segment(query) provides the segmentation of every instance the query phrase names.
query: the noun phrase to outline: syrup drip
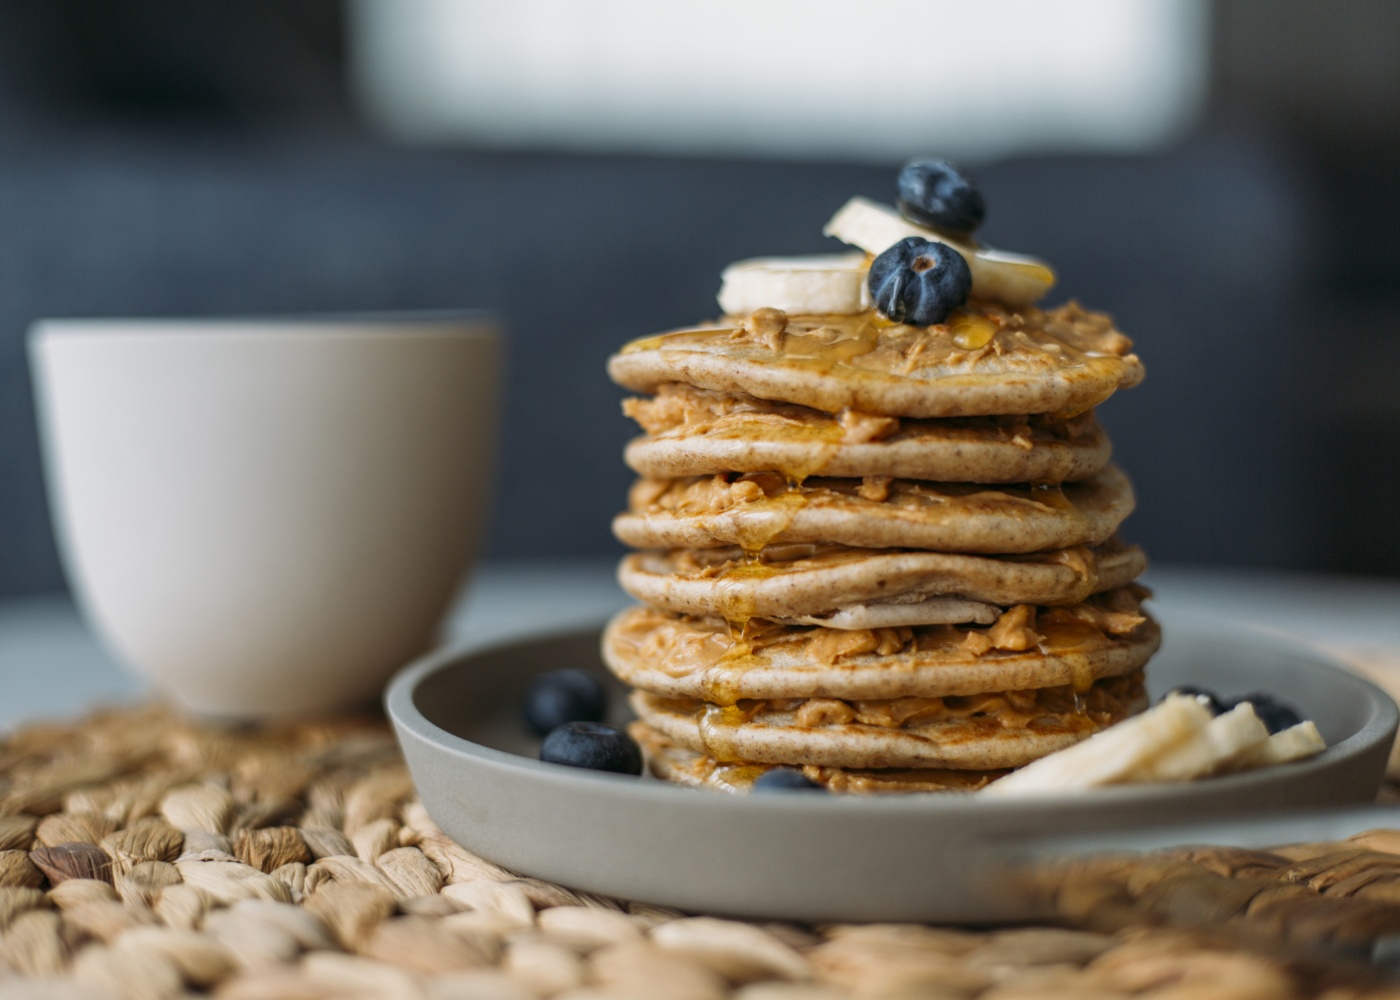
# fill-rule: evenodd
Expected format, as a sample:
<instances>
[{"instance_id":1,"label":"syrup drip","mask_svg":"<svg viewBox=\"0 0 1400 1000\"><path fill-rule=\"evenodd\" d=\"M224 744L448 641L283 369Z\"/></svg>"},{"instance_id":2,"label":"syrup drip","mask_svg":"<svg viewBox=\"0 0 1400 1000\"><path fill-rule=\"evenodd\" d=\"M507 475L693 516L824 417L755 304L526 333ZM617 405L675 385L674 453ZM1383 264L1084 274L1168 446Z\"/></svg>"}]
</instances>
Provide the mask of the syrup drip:
<instances>
[{"instance_id":1,"label":"syrup drip","mask_svg":"<svg viewBox=\"0 0 1400 1000\"><path fill-rule=\"evenodd\" d=\"M723 764L714 768L710 780L716 785L729 791L742 792L750 791L755 780L770 768L766 765L746 764Z\"/></svg>"},{"instance_id":2,"label":"syrup drip","mask_svg":"<svg viewBox=\"0 0 1400 1000\"><path fill-rule=\"evenodd\" d=\"M786 360L804 363L802 367L815 368L827 371L873 351L879 343L879 331L871 322L857 325L822 326L805 333L789 331L781 352Z\"/></svg>"},{"instance_id":3,"label":"syrup drip","mask_svg":"<svg viewBox=\"0 0 1400 1000\"><path fill-rule=\"evenodd\" d=\"M734 706L741 699L743 675L749 670L766 666L769 660L758 652L748 636L748 622L743 623L736 632L734 623L725 621L730 643L723 653L705 673L701 679L701 685L706 701L717 707Z\"/></svg>"},{"instance_id":4,"label":"syrup drip","mask_svg":"<svg viewBox=\"0 0 1400 1000\"><path fill-rule=\"evenodd\" d=\"M743 516L737 524L738 543L750 559L755 559L767 545L788 529L800 511L807 506L807 499L800 490L791 489L786 492L754 503L746 507Z\"/></svg>"},{"instance_id":5,"label":"syrup drip","mask_svg":"<svg viewBox=\"0 0 1400 1000\"><path fill-rule=\"evenodd\" d=\"M741 763L743 759L735 745L733 734L751 719L752 713L736 705L720 705L706 703L698 721L700 740L707 754L721 764Z\"/></svg>"},{"instance_id":6,"label":"syrup drip","mask_svg":"<svg viewBox=\"0 0 1400 1000\"><path fill-rule=\"evenodd\" d=\"M747 581L767 579L779 574L779 570L770 564L760 561L754 556L750 556L749 561L728 567L716 581L716 608L730 626L730 634L734 635L734 625L739 627L741 637L744 628L755 615L755 602L753 593L742 585ZM747 646L743 638L737 638L736 645L742 642ZM733 649L730 653L726 653L724 659L730 658ZM745 650L741 655L748 655L749 649Z\"/></svg>"},{"instance_id":7,"label":"syrup drip","mask_svg":"<svg viewBox=\"0 0 1400 1000\"><path fill-rule=\"evenodd\" d=\"M960 348L967 350L980 349L990 343L1000 328L998 324L986 317L959 312L950 319L949 324L953 342Z\"/></svg>"}]
</instances>

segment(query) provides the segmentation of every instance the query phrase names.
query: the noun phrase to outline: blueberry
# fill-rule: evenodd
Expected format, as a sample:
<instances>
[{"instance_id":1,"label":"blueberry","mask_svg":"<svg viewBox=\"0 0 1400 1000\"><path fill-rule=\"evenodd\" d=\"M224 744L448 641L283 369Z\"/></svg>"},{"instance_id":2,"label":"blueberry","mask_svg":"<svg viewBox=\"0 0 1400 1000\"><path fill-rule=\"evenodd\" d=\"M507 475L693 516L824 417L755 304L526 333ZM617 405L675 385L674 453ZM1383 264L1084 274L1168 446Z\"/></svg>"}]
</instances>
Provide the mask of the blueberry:
<instances>
[{"instance_id":1,"label":"blueberry","mask_svg":"<svg viewBox=\"0 0 1400 1000\"><path fill-rule=\"evenodd\" d=\"M642 755L638 746L623 730L593 721L572 721L559 726L549 733L542 745L540 755L542 761L569 766L634 775L640 775L642 771Z\"/></svg>"},{"instance_id":2,"label":"blueberry","mask_svg":"<svg viewBox=\"0 0 1400 1000\"><path fill-rule=\"evenodd\" d=\"M1193 698L1210 711L1213 716L1217 716L1226 710L1225 703L1212 691L1197 686L1182 685L1174 688L1165 693L1164 698L1174 695L1180 695Z\"/></svg>"},{"instance_id":3,"label":"blueberry","mask_svg":"<svg viewBox=\"0 0 1400 1000\"><path fill-rule=\"evenodd\" d=\"M823 787L807 778L801 769L792 767L777 767L766 771L753 781L752 790L756 792L823 791Z\"/></svg>"},{"instance_id":4,"label":"blueberry","mask_svg":"<svg viewBox=\"0 0 1400 1000\"><path fill-rule=\"evenodd\" d=\"M972 280L970 271L963 257L948 245L916 237L905 237L874 259L870 267L866 283L878 311L893 321L925 326L940 323L967 300Z\"/></svg>"},{"instance_id":5,"label":"blueberry","mask_svg":"<svg viewBox=\"0 0 1400 1000\"><path fill-rule=\"evenodd\" d=\"M1227 701L1224 706L1226 710L1233 708L1242 703L1247 702L1251 703L1257 716L1265 725L1270 734L1278 733L1304 721L1302 715L1295 708L1278 700L1265 692L1255 692Z\"/></svg>"},{"instance_id":6,"label":"blueberry","mask_svg":"<svg viewBox=\"0 0 1400 1000\"><path fill-rule=\"evenodd\" d=\"M985 208L983 198L967 178L946 161L930 160L913 160L902 169L897 182L897 205L902 214L912 221L931 226L950 235L968 235L984 220Z\"/></svg>"},{"instance_id":7,"label":"blueberry","mask_svg":"<svg viewBox=\"0 0 1400 1000\"><path fill-rule=\"evenodd\" d=\"M607 705L607 694L603 684L593 675L580 669L559 669L544 673L536 677L527 692L523 710L526 723L537 735L545 735L564 723L578 721L598 722L605 716Z\"/></svg>"}]
</instances>

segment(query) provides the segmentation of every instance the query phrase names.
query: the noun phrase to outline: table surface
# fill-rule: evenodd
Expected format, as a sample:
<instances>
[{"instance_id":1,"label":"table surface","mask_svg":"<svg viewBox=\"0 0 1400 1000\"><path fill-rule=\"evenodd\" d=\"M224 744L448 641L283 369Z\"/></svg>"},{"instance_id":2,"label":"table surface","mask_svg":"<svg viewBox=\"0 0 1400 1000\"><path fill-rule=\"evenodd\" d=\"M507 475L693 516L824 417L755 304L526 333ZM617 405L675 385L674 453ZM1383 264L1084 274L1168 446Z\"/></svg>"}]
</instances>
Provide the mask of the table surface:
<instances>
[{"instance_id":1,"label":"table surface","mask_svg":"<svg viewBox=\"0 0 1400 1000\"><path fill-rule=\"evenodd\" d=\"M1153 569L1145 580L1155 593L1153 608L1169 632L1172 618L1190 615L1241 622L1319 645L1386 686L1393 695L1400 691L1400 581L1254 571L1230 571L1167 567ZM7 728L31 719L72 716L95 705L138 698L146 691L141 682L111 658L87 627L70 599L62 595L45 595L0 601L0 676L11 681L0 704L0 727ZM444 642L475 646L520 636L597 623L629 601L613 580L613 563L596 561L524 561L485 564L478 569L446 622Z\"/></svg>"}]
</instances>

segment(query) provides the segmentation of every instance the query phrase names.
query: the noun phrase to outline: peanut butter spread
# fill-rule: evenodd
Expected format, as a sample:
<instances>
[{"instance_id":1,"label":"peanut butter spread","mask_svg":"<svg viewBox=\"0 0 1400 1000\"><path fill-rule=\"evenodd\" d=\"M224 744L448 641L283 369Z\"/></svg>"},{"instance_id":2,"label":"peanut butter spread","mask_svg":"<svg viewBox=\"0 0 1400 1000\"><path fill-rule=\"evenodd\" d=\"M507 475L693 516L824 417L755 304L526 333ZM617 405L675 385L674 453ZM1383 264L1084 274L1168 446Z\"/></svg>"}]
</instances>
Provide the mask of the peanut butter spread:
<instances>
[{"instance_id":1,"label":"peanut butter spread","mask_svg":"<svg viewBox=\"0 0 1400 1000\"><path fill-rule=\"evenodd\" d=\"M1028 729L1040 722L1062 727L1069 716L1080 717L1100 729L1141 709L1146 694L1141 670L1127 675L1099 680L1081 694L1069 685L1032 689L936 698L921 697L869 700L845 700L829 698L742 700L733 706L712 706L698 700L649 697L649 701L659 709L696 718L717 714L724 725L740 725L756 722L810 729L856 725L917 731L921 725L974 719L989 720L1004 729Z\"/></svg>"},{"instance_id":2,"label":"peanut butter spread","mask_svg":"<svg viewBox=\"0 0 1400 1000\"><path fill-rule=\"evenodd\" d=\"M1093 596L1073 606L1038 610L1028 605L1012 608L990 627L944 625L852 630L786 626L754 618L736 635L722 618L681 616L646 606L630 608L615 620L608 637L623 655L659 668L672 676L682 676L727 662L757 665L778 652L793 660L830 666L867 653L889 658L905 654L934 654L955 662L969 662L1033 648L1047 654L1085 651L1133 636L1148 620L1138 605L1147 592L1135 585Z\"/></svg>"},{"instance_id":3,"label":"peanut butter spread","mask_svg":"<svg viewBox=\"0 0 1400 1000\"><path fill-rule=\"evenodd\" d=\"M1047 311L1036 308L1013 309L988 301L970 301L944 323L926 327L890 324L873 312L852 315L788 316L782 326L729 317L714 325L679 330L633 342L612 358L608 368L615 381L636 391L651 392L668 381L801 403L833 414L845 409L890 416L938 417L998 413L1081 413L1118 389L1140 382L1142 369L1129 339L1116 329L1109 317L1071 303Z\"/></svg>"},{"instance_id":4,"label":"peanut butter spread","mask_svg":"<svg viewBox=\"0 0 1400 1000\"><path fill-rule=\"evenodd\" d=\"M656 398L626 400L624 410L650 432L630 442L624 452L625 461L641 474L655 479L723 472L777 472L796 483L816 475L868 479L865 489L879 496L879 478L990 483L1055 483L1087 479L1106 465L1111 448L1090 411L1068 420L1044 416L952 416L936 419L884 416L849 407L829 413L811 407L772 401L742 392L707 390L668 382L659 386Z\"/></svg>"},{"instance_id":5,"label":"peanut butter spread","mask_svg":"<svg viewBox=\"0 0 1400 1000\"><path fill-rule=\"evenodd\" d=\"M1006 769L897 768L865 769L807 765L802 769L807 778L831 790L858 794L975 791L1007 773ZM679 746L645 723L633 722L627 730L646 751L653 771L667 780L693 787L702 787L737 794L749 793L755 780L775 765L745 762L723 764L709 755Z\"/></svg>"},{"instance_id":6,"label":"peanut butter spread","mask_svg":"<svg viewBox=\"0 0 1400 1000\"><path fill-rule=\"evenodd\" d=\"M1110 466L1087 481L1057 486L947 484L871 475L862 479L810 478L797 486L780 473L768 472L636 480L629 494L629 510L614 520L614 532L626 543L638 548L715 547L732 543L753 554L775 541L832 542L868 548L906 547L949 552L1026 553L1105 541L1134 507L1133 491L1122 473Z\"/></svg>"},{"instance_id":7,"label":"peanut butter spread","mask_svg":"<svg viewBox=\"0 0 1400 1000\"><path fill-rule=\"evenodd\" d=\"M1115 539L1095 548L1080 546L1027 555L992 556L895 549L871 549L809 543L772 543L754 555L736 547L634 553L624 558L617 573L621 586L636 599L674 613L721 617L739 628L753 618L787 621L816 618L806 623L858 630L865 627L990 622L998 607L1026 604L1048 606L1077 604L1093 593L1127 585L1145 569L1146 561L1140 549L1124 547ZM872 609L901 607L876 616L854 613L859 608Z\"/></svg>"},{"instance_id":8,"label":"peanut butter spread","mask_svg":"<svg viewBox=\"0 0 1400 1000\"><path fill-rule=\"evenodd\" d=\"M685 579L764 578L852 565L883 555L899 554L902 550L874 550L834 544L802 543L771 543L759 553L751 556L738 547L703 549L684 548L651 555L652 564L657 570ZM1125 547L1116 538L1096 548L1078 546L1048 552L992 557L985 556L967 557L969 561L1062 567L1077 580L1093 579L1099 555L1124 551ZM907 554L922 554L913 549Z\"/></svg>"},{"instance_id":9,"label":"peanut butter spread","mask_svg":"<svg viewBox=\"0 0 1400 1000\"><path fill-rule=\"evenodd\" d=\"M853 507L871 514L896 512L923 517L933 515L950 519L989 514L1021 518L1042 514L1061 514L1075 511L1062 486L989 486L974 484L939 484L874 476L861 479L812 478L798 486L776 473L726 474L663 480L639 479L629 490L629 508L634 514L664 514L687 517L710 515L772 501L810 506Z\"/></svg>"},{"instance_id":10,"label":"peanut butter spread","mask_svg":"<svg viewBox=\"0 0 1400 1000\"><path fill-rule=\"evenodd\" d=\"M885 705L824 705L807 714L811 724L803 725L798 718L806 699L787 705L771 702L754 705L742 701L732 706L665 698L639 691L630 700L640 719L676 743L725 763L799 761L805 764L850 767L944 767L982 769L1018 766L1077 741L1141 711L1148 704L1140 674L1095 692L1091 688L1076 698L1073 689L1046 696L1025 692L1009 692L959 699L950 705L901 698L898 712Z\"/></svg>"},{"instance_id":11,"label":"peanut butter spread","mask_svg":"<svg viewBox=\"0 0 1400 1000\"><path fill-rule=\"evenodd\" d=\"M678 383L664 383L649 398L635 397L623 401L623 412L654 437L682 438L699 436L762 441L797 441L813 444L866 444L875 442L914 440L932 436L1006 442L1028 452L1039 444L1082 441L1094 435L1096 424L1090 411L1071 418L1030 415L921 419L882 416L846 409L834 414L795 404L763 399L742 393L712 391Z\"/></svg>"}]
</instances>

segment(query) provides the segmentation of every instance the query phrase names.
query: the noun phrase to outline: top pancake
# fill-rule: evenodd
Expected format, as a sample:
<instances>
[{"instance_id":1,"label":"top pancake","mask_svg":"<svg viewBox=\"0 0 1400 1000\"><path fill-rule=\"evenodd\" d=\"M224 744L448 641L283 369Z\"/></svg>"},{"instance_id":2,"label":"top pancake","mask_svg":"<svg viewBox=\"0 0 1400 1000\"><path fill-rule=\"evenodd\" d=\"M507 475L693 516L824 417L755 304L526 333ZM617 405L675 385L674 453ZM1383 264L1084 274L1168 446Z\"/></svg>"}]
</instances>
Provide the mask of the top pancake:
<instances>
[{"instance_id":1,"label":"top pancake","mask_svg":"<svg viewBox=\"0 0 1400 1000\"><path fill-rule=\"evenodd\" d=\"M609 376L628 389L648 393L669 382L790 402L834 413L849 409L870 414L921 418L1018 414L1077 414L1093 407L1116 391L1139 383L1144 372L1128 338L1115 329L1110 318L1070 303L1048 311L1031 307L1015 311L991 302L971 301L956 314L961 321L982 320L995 331L981 347L960 347L949 323L925 327L887 325L872 312L850 316L791 316L782 330L732 317L717 325L677 331L633 342L609 360Z\"/></svg>"}]
</instances>

